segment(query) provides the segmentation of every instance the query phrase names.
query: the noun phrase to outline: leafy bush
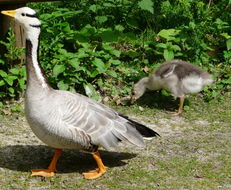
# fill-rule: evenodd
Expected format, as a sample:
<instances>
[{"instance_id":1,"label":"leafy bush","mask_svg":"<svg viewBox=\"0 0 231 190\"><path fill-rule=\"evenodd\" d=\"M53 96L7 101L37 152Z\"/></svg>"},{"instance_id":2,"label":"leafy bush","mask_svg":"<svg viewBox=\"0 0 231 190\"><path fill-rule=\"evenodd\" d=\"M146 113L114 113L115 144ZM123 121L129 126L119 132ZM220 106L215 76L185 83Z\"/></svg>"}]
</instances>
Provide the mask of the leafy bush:
<instances>
[{"instance_id":1,"label":"leafy bush","mask_svg":"<svg viewBox=\"0 0 231 190\"><path fill-rule=\"evenodd\" d=\"M205 90L207 100L215 97L228 89L230 82L230 76L226 65L231 63L231 53L230 55L231 38L229 33L231 28L229 22L230 2L223 0L217 2L213 1L209 1L207 5L203 0L195 0L191 1L183 0L166 0L162 1L146 0L123 1L117 0L94 1L86 0L80 1L51 2L41 3L31 3L28 5L37 11L42 22L42 27L40 55L40 61L48 76L53 87L61 89L80 92L99 100L106 96L110 99L115 99L126 96L131 92L131 88L134 82L146 75L163 61L177 58L189 61L201 66L215 75L217 81L212 86ZM1 88L2 97L18 97L25 86L25 77L24 72L25 68L20 65L14 67L12 63L5 67L7 56L1 59L0 64L4 65L2 71L0 84ZM14 42L10 39L11 42L3 43L5 47L14 47L9 44ZM8 74L11 77L12 82L7 83ZM15 53L18 57L21 53Z\"/></svg>"},{"instance_id":2,"label":"leafy bush","mask_svg":"<svg viewBox=\"0 0 231 190\"><path fill-rule=\"evenodd\" d=\"M16 99L20 97L22 93L26 86L25 83L26 77L26 73L25 66L21 64L23 63L18 62L18 60L22 55L24 51L22 48L20 48L16 47L16 43L12 29L11 31L10 29L8 34L9 34L7 38L7 42L0 41L0 45L1 44L6 48L7 52L3 55L1 55L0 60L0 98L1 96L0 103L0 107L3 106L3 102L10 99L10 98L14 98Z\"/></svg>"}]
</instances>

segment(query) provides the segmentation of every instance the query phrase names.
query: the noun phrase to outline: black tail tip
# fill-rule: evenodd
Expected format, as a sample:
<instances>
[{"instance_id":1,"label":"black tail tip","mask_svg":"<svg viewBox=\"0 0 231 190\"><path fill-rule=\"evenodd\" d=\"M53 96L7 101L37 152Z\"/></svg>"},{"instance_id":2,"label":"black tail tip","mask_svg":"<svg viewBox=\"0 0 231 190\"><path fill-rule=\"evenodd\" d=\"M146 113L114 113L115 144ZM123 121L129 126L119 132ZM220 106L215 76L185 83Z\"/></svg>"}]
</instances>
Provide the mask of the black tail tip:
<instances>
[{"instance_id":1,"label":"black tail tip","mask_svg":"<svg viewBox=\"0 0 231 190\"><path fill-rule=\"evenodd\" d=\"M146 138L155 137L159 136L160 137L159 133L158 133L155 131L145 126L141 126L143 127L136 127L136 129L140 132L143 137L148 137Z\"/></svg>"},{"instance_id":2,"label":"black tail tip","mask_svg":"<svg viewBox=\"0 0 231 190\"><path fill-rule=\"evenodd\" d=\"M118 114L122 117L128 120L131 125L136 128L137 132L138 130L140 134L144 137L151 138L151 137L160 136L158 133L142 124L128 118L128 117L121 114Z\"/></svg>"},{"instance_id":3,"label":"black tail tip","mask_svg":"<svg viewBox=\"0 0 231 190\"><path fill-rule=\"evenodd\" d=\"M154 137L155 136L161 137L160 136L160 134L154 131L155 133Z\"/></svg>"}]
</instances>

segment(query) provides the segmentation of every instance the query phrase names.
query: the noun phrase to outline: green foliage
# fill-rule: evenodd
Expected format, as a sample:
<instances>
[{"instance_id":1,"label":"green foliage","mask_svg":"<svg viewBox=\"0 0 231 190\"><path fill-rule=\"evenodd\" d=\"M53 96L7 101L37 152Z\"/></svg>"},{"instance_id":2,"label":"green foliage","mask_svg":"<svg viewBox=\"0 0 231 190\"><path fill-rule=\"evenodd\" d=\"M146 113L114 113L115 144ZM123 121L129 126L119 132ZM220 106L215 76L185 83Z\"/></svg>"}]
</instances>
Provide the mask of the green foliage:
<instances>
[{"instance_id":1,"label":"green foliage","mask_svg":"<svg viewBox=\"0 0 231 190\"><path fill-rule=\"evenodd\" d=\"M0 57L0 98L0 106L2 106L4 101L5 101L10 98L12 98L16 99L20 97L22 93L26 86L25 83L26 73L25 66L20 63L19 59L22 55L24 51L22 48L20 48L16 47L16 42L14 36L13 31L10 29L8 33L7 42L0 41L0 43L6 49L6 53Z\"/></svg>"},{"instance_id":2,"label":"green foliage","mask_svg":"<svg viewBox=\"0 0 231 190\"><path fill-rule=\"evenodd\" d=\"M177 36L180 32L180 30L170 29L162 29L157 35L157 37L161 37L162 38L167 42L163 43L159 43L156 45L157 49L156 53L159 54L163 55L165 60L168 61L174 59L174 57L178 56L182 56L182 53L180 53L181 49L178 45L172 43L175 43L180 42L181 39L178 37Z\"/></svg>"},{"instance_id":3,"label":"green foliage","mask_svg":"<svg viewBox=\"0 0 231 190\"><path fill-rule=\"evenodd\" d=\"M214 78L218 78L217 79L210 87L206 87L204 90L204 99L208 101L217 97L219 98L217 99L222 99L223 97L224 92L226 91L230 92L231 90L231 68L229 64L225 63L221 63L214 69L213 67Z\"/></svg>"},{"instance_id":4,"label":"green foliage","mask_svg":"<svg viewBox=\"0 0 231 190\"><path fill-rule=\"evenodd\" d=\"M153 9L154 2L153 4L152 0L142 0L138 2L138 6L143 10L144 10L148 11L153 14L154 12L154 7Z\"/></svg>"},{"instance_id":5,"label":"green foliage","mask_svg":"<svg viewBox=\"0 0 231 190\"><path fill-rule=\"evenodd\" d=\"M112 99L129 95L133 84L142 77L146 76L162 62L176 58L186 60L202 66L214 75L215 83L204 91L207 100L214 98L228 90L230 78L226 65L231 63L230 14L230 3L225 0L207 2L200 0L189 1L185 0L166 0L162 1L146 0L123 1L117 0L94 1L84 0L76 1L32 3L28 5L36 10L42 22L42 30L40 47L40 61L53 87L60 89L83 93L95 99L100 100L106 96ZM10 42L1 42L9 51L5 56L0 58L1 70L0 74L1 78L0 85L2 97L19 97L25 86L25 68L15 62L21 53L19 49L14 49L13 40L9 38Z\"/></svg>"}]
</instances>

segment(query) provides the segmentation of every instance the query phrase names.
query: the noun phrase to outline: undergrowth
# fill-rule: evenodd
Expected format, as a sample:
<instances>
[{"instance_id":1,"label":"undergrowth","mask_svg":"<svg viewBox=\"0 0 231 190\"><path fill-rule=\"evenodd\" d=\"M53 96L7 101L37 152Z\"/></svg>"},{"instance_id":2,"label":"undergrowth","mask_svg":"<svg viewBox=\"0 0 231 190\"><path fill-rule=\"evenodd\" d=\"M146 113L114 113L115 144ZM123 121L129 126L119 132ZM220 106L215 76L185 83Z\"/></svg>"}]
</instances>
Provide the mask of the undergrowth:
<instances>
[{"instance_id":1,"label":"undergrowth","mask_svg":"<svg viewBox=\"0 0 231 190\"><path fill-rule=\"evenodd\" d=\"M207 4L202 0L186 1L173 1L169 0L163 1L142 0L128 1L113 0L99 1L82 0L84 1L33 3L27 5L36 10L42 22L42 26L40 54L40 61L49 78L50 83L54 88L82 93L97 100L107 99L121 103L120 99L129 95L133 84L142 77L147 75L164 61L176 58L186 60L202 67L213 75L215 82L203 91L204 99L208 101L214 98L222 98L222 94L230 89L231 77L230 73L231 53L231 37L229 32L231 28L229 22L230 2L223 0L216 2L211 1ZM0 56L0 93L1 97L0 106L8 100L19 99L25 87L25 66L19 60L24 50L16 47L12 31L9 31L7 40L1 43L8 52Z\"/></svg>"}]
</instances>

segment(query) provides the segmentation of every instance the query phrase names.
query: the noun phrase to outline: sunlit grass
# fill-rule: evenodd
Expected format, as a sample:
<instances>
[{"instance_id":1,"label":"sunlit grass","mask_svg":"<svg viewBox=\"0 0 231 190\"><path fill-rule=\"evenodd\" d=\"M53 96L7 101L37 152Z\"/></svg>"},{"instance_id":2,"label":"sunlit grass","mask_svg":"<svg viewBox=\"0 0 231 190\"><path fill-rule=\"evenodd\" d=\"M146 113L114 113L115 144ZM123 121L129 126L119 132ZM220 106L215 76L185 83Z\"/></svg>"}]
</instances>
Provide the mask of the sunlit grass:
<instances>
[{"instance_id":1,"label":"sunlit grass","mask_svg":"<svg viewBox=\"0 0 231 190\"><path fill-rule=\"evenodd\" d=\"M23 114L3 115L0 116L1 125L0 130L0 180L1 190L21 189L25 190L30 189L36 190L87 189L148 189L161 189L166 190L193 189L230 189L231 169L231 148L230 134L231 134L229 113L230 111L230 95L226 94L224 100L217 102L218 101L204 102L199 96L191 96L188 98L189 104L189 110L185 111L181 117L172 116L168 108L153 105L149 106L141 103L143 100L132 106L110 106L118 111L123 113L138 121L146 124L160 133L161 137L146 142L146 149L141 149L130 146L120 145L115 152L109 152L101 150L102 157L104 162L109 168L106 174L99 179L91 181L83 179L81 173L96 167L95 163L91 156L74 150L65 150L58 163L58 172L55 177L51 178L31 177L29 172L33 168L38 168L47 167L53 155L53 149L44 145L34 136L22 115ZM139 106L145 108L141 111Z\"/></svg>"}]
</instances>

